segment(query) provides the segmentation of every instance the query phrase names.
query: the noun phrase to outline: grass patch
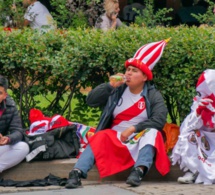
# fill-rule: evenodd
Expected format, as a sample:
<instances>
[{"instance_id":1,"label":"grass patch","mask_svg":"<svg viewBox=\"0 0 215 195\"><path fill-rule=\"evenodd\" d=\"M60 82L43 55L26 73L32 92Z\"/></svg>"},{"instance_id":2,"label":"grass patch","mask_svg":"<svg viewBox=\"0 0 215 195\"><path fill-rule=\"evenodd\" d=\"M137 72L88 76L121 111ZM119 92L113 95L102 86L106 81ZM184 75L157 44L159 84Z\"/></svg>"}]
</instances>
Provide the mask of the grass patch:
<instances>
[{"instance_id":1,"label":"grass patch","mask_svg":"<svg viewBox=\"0 0 215 195\"><path fill-rule=\"evenodd\" d=\"M54 98L55 96L54 97L51 93L44 97L43 95L39 95L35 96L35 100L38 102L37 105L38 107L43 108L47 107ZM83 122L79 120L72 114L69 120L73 122L83 123L84 124L87 125L91 126L96 127L99 121L98 120L96 121L90 120L84 123ZM88 112L87 113L88 116L86 117L90 118L94 117L95 114L98 115L102 114L101 113L101 111L97 111L97 113L95 113L95 108L94 110L93 108L88 110L91 110ZM78 99L74 98L73 98L71 103L72 111L75 110L76 106L78 103ZM172 123L171 119L168 113L167 117L167 121L168 123ZM66 102L62 101L61 100L60 105L63 107L65 103ZM11 95L12 95L12 91L10 90L8 90L8 94ZM177 120L177 125L180 125L179 118ZM65 93L64 98L65 100L67 97ZM54 114L58 114L60 113L56 113ZM42 109L41 111L43 111Z\"/></svg>"}]
</instances>

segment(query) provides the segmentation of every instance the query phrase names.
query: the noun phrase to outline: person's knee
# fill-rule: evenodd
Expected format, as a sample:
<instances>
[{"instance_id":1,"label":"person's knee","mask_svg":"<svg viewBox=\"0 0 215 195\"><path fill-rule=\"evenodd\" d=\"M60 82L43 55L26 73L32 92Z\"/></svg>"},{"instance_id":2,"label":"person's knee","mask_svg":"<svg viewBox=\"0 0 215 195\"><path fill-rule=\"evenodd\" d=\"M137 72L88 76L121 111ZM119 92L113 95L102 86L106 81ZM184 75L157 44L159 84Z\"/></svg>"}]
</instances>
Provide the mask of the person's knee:
<instances>
[{"instance_id":1,"label":"person's knee","mask_svg":"<svg viewBox=\"0 0 215 195\"><path fill-rule=\"evenodd\" d=\"M19 142L13 145L5 145L6 148L7 146L7 152L4 152L1 156L0 168L0 172L4 172L3 171L12 167L16 165L22 161L26 156L29 152L29 147L27 143L23 142ZM13 157L12 160L7 160L10 159L11 159L10 156Z\"/></svg>"},{"instance_id":2,"label":"person's knee","mask_svg":"<svg viewBox=\"0 0 215 195\"><path fill-rule=\"evenodd\" d=\"M145 145L141 150L142 151L145 153L149 153L153 155L153 157L155 153L155 149L154 146L153 146L149 144Z\"/></svg>"},{"instance_id":3,"label":"person's knee","mask_svg":"<svg viewBox=\"0 0 215 195\"><path fill-rule=\"evenodd\" d=\"M145 146L140 150L137 161L136 160L135 166L144 166L148 169L145 170L147 170L146 172L150 169L153 163L153 161L155 154L155 148L151 145L147 145Z\"/></svg>"},{"instance_id":4,"label":"person's knee","mask_svg":"<svg viewBox=\"0 0 215 195\"><path fill-rule=\"evenodd\" d=\"M26 156L29 152L30 151L29 146L26 142L18 142L18 143L14 145L14 149L15 149L21 152L22 155Z\"/></svg>"}]
</instances>

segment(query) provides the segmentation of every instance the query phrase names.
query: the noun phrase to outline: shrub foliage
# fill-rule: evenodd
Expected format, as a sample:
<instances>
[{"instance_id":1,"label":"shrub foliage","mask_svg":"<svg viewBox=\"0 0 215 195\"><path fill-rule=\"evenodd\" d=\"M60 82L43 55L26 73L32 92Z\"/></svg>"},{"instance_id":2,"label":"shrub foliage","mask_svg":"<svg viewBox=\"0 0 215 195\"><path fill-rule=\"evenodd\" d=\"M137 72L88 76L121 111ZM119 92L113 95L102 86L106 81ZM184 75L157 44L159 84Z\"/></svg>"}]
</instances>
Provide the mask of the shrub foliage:
<instances>
[{"instance_id":1,"label":"shrub foliage","mask_svg":"<svg viewBox=\"0 0 215 195\"><path fill-rule=\"evenodd\" d=\"M98 121L98 110L92 110L86 105L85 101L86 95L81 93L81 89L89 87L94 87L103 82L108 82L108 75L125 71L124 64L125 60L133 56L137 49L144 44L172 37L165 49L162 57L153 70L154 76L154 83L164 96L172 122L176 123L180 123L185 116L189 113L192 99L196 93L195 86L198 78L202 71L206 69L215 67L215 55L214 57L215 45L213 43L215 39L214 29L209 27L207 28L188 27L166 28L162 27L152 28L143 28L133 26L115 31L102 32L94 29L58 30L41 35L29 29L14 30L11 32L6 32L0 29L0 72L10 80L10 87L13 92L13 97L19 106L24 125L27 126L28 115L30 108L35 107L41 109L46 115L50 116L57 113L63 115L69 120L81 122L87 124L91 121ZM47 103L42 107L38 107L39 100L33 97L40 95L47 99ZM79 100L75 109L71 109L71 104L74 98ZM180 121L176 120L180 117Z\"/></svg>"}]
</instances>

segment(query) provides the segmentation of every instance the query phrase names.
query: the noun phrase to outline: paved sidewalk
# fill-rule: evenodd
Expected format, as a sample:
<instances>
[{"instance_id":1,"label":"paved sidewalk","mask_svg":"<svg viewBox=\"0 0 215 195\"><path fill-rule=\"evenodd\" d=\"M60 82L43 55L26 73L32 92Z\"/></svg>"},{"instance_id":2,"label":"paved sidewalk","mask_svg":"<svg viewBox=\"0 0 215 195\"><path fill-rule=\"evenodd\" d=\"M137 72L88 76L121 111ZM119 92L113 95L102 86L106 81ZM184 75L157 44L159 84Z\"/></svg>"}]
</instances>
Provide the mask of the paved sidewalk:
<instances>
[{"instance_id":1,"label":"paved sidewalk","mask_svg":"<svg viewBox=\"0 0 215 195\"><path fill-rule=\"evenodd\" d=\"M134 188L129 187L124 183L119 184L121 183L114 184L114 186L119 187L124 189L129 190L138 194L149 195L204 195L209 194L211 195L215 193L215 185L186 184L180 184L176 182L145 182L143 181L141 186Z\"/></svg>"},{"instance_id":2,"label":"paved sidewalk","mask_svg":"<svg viewBox=\"0 0 215 195\"><path fill-rule=\"evenodd\" d=\"M0 187L0 195L8 195L12 193L12 195L26 195L30 194L35 195L65 195L73 193L77 195L86 195L84 194L93 195L99 194L110 195L108 194L115 195L133 195L137 194L148 195L196 195L215 194L215 185L190 184L179 184L176 182L146 182L142 182L141 186L137 187L130 187L124 182L119 181L113 182L98 182L94 181L92 182L83 180L83 187L76 189L66 189L63 187L58 186L36 187L27 187L23 188L7 187Z\"/></svg>"}]
</instances>

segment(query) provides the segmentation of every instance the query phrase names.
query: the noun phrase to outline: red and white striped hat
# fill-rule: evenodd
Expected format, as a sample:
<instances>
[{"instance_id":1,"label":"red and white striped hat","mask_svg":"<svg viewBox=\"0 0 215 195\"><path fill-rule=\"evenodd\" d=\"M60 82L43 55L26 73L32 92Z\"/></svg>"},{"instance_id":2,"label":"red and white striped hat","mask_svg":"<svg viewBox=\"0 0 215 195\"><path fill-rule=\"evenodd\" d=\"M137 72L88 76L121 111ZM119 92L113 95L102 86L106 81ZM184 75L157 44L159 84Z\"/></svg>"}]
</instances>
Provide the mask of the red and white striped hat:
<instances>
[{"instance_id":1,"label":"red and white striped hat","mask_svg":"<svg viewBox=\"0 0 215 195\"><path fill-rule=\"evenodd\" d=\"M151 71L159 60L162 55L164 48L170 39L169 37L168 39L156 42L149 43L145 45L144 45L138 49L133 58L128 59L125 63L125 67L127 68L129 66L134 66L138 68L144 73L147 75L147 79L152 81L153 75Z\"/></svg>"}]
</instances>

